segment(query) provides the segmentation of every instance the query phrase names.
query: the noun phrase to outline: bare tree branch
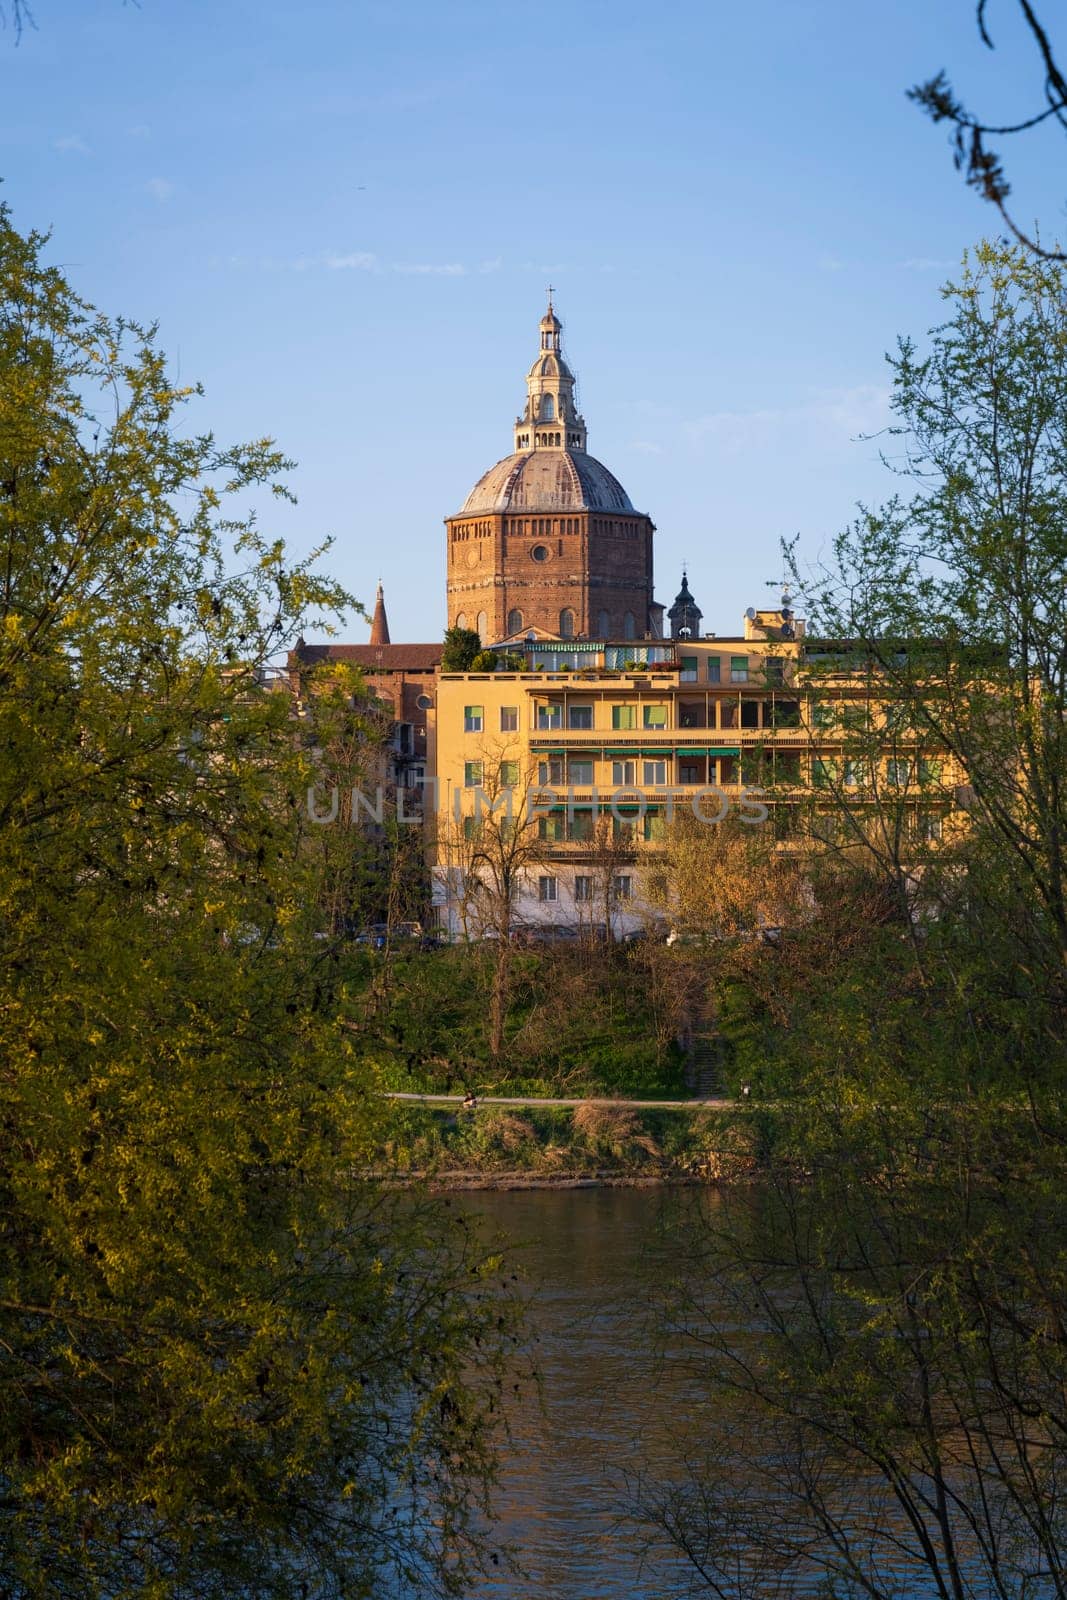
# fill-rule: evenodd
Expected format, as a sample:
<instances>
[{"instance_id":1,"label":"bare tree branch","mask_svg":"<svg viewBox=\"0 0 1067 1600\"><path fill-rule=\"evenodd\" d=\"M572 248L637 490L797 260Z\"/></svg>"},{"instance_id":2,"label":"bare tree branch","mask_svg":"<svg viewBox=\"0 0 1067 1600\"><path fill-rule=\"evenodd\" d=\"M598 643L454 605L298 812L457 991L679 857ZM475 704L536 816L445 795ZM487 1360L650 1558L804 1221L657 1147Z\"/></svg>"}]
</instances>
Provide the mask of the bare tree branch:
<instances>
[{"instance_id":1,"label":"bare tree branch","mask_svg":"<svg viewBox=\"0 0 1067 1600\"><path fill-rule=\"evenodd\" d=\"M999 155L984 143L988 137L1014 136L1031 130L1054 117L1067 132L1067 79L1059 67L1048 35L1029 0L1018 0L1023 16L1043 63L1045 108L1018 122L1006 124L988 123L970 114L956 96L944 70L908 91L908 96L936 123L948 120L954 127L954 165L965 174L965 182L985 199L996 206L1007 228L1020 244L1045 260L1067 262L1067 252L1044 248L1037 237L1024 233L1006 207L1011 188ZM977 0L976 23L983 42L991 51L995 47L986 19L988 0Z\"/></svg>"}]
</instances>

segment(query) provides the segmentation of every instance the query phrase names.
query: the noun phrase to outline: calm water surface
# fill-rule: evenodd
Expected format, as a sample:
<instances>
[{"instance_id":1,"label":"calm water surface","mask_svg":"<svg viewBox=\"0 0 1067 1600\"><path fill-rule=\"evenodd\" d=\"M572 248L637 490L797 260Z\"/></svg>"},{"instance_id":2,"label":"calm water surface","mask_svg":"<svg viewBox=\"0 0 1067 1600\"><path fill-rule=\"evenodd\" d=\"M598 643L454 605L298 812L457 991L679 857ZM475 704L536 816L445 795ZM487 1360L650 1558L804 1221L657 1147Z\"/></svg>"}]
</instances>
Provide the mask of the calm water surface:
<instances>
[{"instance_id":1,"label":"calm water surface","mask_svg":"<svg viewBox=\"0 0 1067 1600\"><path fill-rule=\"evenodd\" d=\"M672 1432L701 1400L686 1391L680 1365L657 1357L645 1337L641 1319L657 1286L668 1276L678 1243L676 1223L694 1201L690 1191L602 1189L477 1194L461 1201L519 1243L544 1392L538 1398L532 1390L514 1405L497 1502L499 1534L516 1548L527 1579L500 1575L471 1590L469 1600L675 1600L690 1593L687 1566L663 1547L642 1557L636 1532L618 1523L624 1471L667 1460Z\"/></svg>"}]
</instances>

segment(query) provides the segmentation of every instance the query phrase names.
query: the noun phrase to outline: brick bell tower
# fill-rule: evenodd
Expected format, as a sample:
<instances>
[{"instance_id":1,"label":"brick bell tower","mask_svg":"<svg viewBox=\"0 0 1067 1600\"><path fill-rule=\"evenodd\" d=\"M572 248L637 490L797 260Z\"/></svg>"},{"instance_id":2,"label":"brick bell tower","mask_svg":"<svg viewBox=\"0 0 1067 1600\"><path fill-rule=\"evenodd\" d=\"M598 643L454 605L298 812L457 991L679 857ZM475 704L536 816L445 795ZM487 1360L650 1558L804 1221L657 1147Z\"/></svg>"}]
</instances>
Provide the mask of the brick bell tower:
<instances>
[{"instance_id":1,"label":"brick bell tower","mask_svg":"<svg viewBox=\"0 0 1067 1600\"><path fill-rule=\"evenodd\" d=\"M514 425L514 450L480 478L458 514L446 519L448 625L476 629L485 645L535 630L560 638L639 638L662 632L662 608L653 601L653 522L635 509L621 485L607 468L586 452L586 425L576 406L574 377L561 352L561 325L550 300L539 327L539 351L526 377L527 403Z\"/></svg>"}]
</instances>

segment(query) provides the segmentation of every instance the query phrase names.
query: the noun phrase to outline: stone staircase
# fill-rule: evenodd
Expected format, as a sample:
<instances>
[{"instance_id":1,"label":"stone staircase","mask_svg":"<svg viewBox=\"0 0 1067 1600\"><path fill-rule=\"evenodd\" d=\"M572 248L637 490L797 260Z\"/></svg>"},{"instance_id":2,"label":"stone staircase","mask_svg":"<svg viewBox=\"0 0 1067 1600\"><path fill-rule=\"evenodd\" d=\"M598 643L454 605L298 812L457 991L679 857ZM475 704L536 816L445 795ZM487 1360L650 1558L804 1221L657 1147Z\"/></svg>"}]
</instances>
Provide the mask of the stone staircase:
<instances>
[{"instance_id":1,"label":"stone staircase","mask_svg":"<svg viewBox=\"0 0 1067 1600\"><path fill-rule=\"evenodd\" d=\"M721 1057L721 1047L710 1011L703 996L699 995L691 1004L685 1029L679 1041L686 1054L684 1074L686 1084L695 1099L710 1099L725 1096Z\"/></svg>"}]
</instances>

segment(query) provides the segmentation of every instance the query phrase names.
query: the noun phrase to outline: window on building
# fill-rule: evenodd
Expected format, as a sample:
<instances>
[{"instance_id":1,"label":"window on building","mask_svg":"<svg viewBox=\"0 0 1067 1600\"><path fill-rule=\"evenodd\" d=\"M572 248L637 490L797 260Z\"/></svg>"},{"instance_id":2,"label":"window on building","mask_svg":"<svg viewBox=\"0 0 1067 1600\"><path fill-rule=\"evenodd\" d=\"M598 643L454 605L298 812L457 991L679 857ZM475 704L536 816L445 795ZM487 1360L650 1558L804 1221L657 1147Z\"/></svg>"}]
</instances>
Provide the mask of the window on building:
<instances>
[{"instance_id":1,"label":"window on building","mask_svg":"<svg viewBox=\"0 0 1067 1600\"><path fill-rule=\"evenodd\" d=\"M564 763L562 757L555 757L540 761L538 768L538 782L543 785L547 785L555 787L562 785L564 780Z\"/></svg>"},{"instance_id":2,"label":"window on building","mask_svg":"<svg viewBox=\"0 0 1067 1600\"><path fill-rule=\"evenodd\" d=\"M817 787L831 787L836 775L836 762L830 758L816 757L812 759L812 782Z\"/></svg>"},{"instance_id":3,"label":"window on building","mask_svg":"<svg viewBox=\"0 0 1067 1600\"><path fill-rule=\"evenodd\" d=\"M636 625L634 615L631 611L626 611L623 620L623 635L625 639L634 639L636 636Z\"/></svg>"},{"instance_id":4,"label":"window on building","mask_svg":"<svg viewBox=\"0 0 1067 1600\"><path fill-rule=\"evenodd\" d=\"M916 836L919 841L925 843L931 843L939 841L942 837L943 831L943 819L940 813L926 812L920 812L916 819Z\"/></svg>"},{"instance_id":5,"label":"window on building","mask_svg":"<svg viewBox=\"0 0 1067 1600\"><path fill-rule=\"evenodd\" d=\"M476 836L478 825L477 821L473 815L466 815L463 817L462 830L464 840L469 841L473 840Z\"/></svg>"},{"instance_id":6,"label":"window on building","mask_svg":"<svg viewBox=\"0 0 1067 1600\"><path fill-rule=\"evenodd\" d=\"M514 732L518 730L518 706L501 706L500 711L500 732Z\"/></svg>"},{"instance_id":7,"label":"window on building","mask_svg":"<svg viewBox=\"0 0 1067 1600\"><path fill-rule=\"evenodd\" d=\"M502 760L499 766L499 780L501 787L514 789L519 783L519 762L515 760Z\"/></svg>"},{"instance_id":8,"label":"window on building","mask_svg":"<svg viewBox=\"0 0 1067 1600\"><path fill-rule=\"evenodd\" d=\"M574 637L575 631L575 612L569 608L565 608L560 612L559 623L559 631L561 638L570 639Z\"/></svg>"},{"instance_id":9,"label":"window on building","mask_svg":"<svg viewBox=\"0 0 1067 1600\"><path fill-rule=\"evenodd\" d=\"M643 727L648 728L667 728L667 705L644 705L643 710Z\"/></svg>"},{"instance_id":10,"label":"window on building","mask_svg":"<svg viewBox=\"0 0 1067 1600\"><path fill-rule=\"evenodd\" d=\"M885 706L884 711L884 724L887 731L898 732L906 730L910 723L910 708L905 704L893 703Z\"/></svg>"},{"instance_id":11,"label":"window on building","mask_svg":"<svg viewBox=\"0 0 1067 1600\"><path fill-rule=\"evenodd\" d=\"M823 700L814 700L811 706L811 725L815 728L825 730L836 728L838 719L837 707L831 702Z\"/></svg>"},{"instance_id":12,"label":"window on building","mask_svg":"<svg viewBox=\"0 0 1067 1600\"><path fill-rule=\"evenodd\" d=\"M842 776L844 785L848 787L863 787L867 781L867 770L865 761L853 759L846 759L843 763Z\"/></svg>"},{"instance_id":13,"label":"window on building","mask_svg":"<svg viewBox=\"0 0 1067 1600\"><path fill-rule=\"evenodd\" d=\"M587 875L577 875L574 879L574 898L577 903L591 903L594 897L594 881L592 877Z\"/></svg>"},{"instance_id":14,"label":"window on building","mask_svg":"<svg viewBox=\"0 0 1067 1600\"><path fill-rule=\"evenodd\" d=\"M706 724L706 709L704 700L696 701L680 701L678 707L678 725L682 728L703 728Z\"/></svg>"},{"instance_id":15,"label":"window on building","mask_svg":"<svg viewBox=\"0 0 1067 1600\"><path fill-rule=\"evenodd\" d=\"M479 611L477 618L477 631L479 635L480 642L484 645L486 642L488 630L488 620L486 611Z\"/></svg>"},{"instance_id":16,"label":"window on building","mask_svg":"<svg viewBox=\"0 0 1067 1600\"><path fill-rule=\"evenodd\" d=\"M592 759L578 758L571 758L568 769L568 778L571 786L583 787L592 785L594 765Z\"/></svg>"},{"instance_id":17,"label":"window on building","mask_svg":"<svg viewBox=\"0 0 1067 1600\"><path fill-rule=\"evenodd\" d=\"M465 613L461 612L456 617L455 627L462 629L467 629L467 618Z\"/></svg>"},{"instance_id":18,"label":"window on building","mask_svg":"<svg viewBox=\"0 0 1067 1600\"><path fill-rule=\"evenodd\" d=\"M636 762L632 760L613 760L612 765L612 782L617 787L633 787L636 782Z\"/></svg>"},{"instance_id":19,"label":"window on building","mask_svg":"<svg viewBox=\"0 0 1067 1600\"><path fill-rule=\"evenodd\" d=\"M568 839L579 842L588 842L592 840L594 831L594 819L591 811L575 811L569 820L567 834Z\"/></svg>"},{"instance_id":20,"label":"window on building","mask_svg":"<svg viewBox=\"0 0 1067 1600\"><path fill-rule=\"evenodd\" d=\"M643 837L646 842L659 842L665 838L665 820L663 816L657 813L648 813L643 820Z\"/></svg>"},{"instance_id":21,"label":"window on building","mask_svg":"<svg viewBox=\"0 0 1067 1600\"><path fill-rule=\"evenodd\" d=\"M592 705L578 705L570 704L568 708L568 725L571 730L591 730L593 726L593 719L594 715Z\"/></svg>"},{"instance_id":22,"label":"window on building","mask_svg":"<svg viewBox=\"0 0 1067 1600\"><path fill-rule=\"evenodd\" d=\"M663 760L645 760L643 764L643 785L648 786L664 786L667 781L667 762Z\"/></svg>"},{"instance_id":23,"label":"window on building","mask_svg":"<svg viewBox=\"0 0 1067 1600\"><path fill-rule=\"evenodd\" d=\"M922 757L919 762L918 773L919 782L925 784L939 783L942 775L942 761L932 758Z\"/></svg>"},{"instance_id":24,"label":"window on building","mask_svg":"<svg viewBox=\"0 0 1067 1600\"><path fill-rule=\"evenodd\" d=\"M618 901L627 901L631 899L632 885L632 877L628 874L615 875L613 882L613 896Z\"/></svg>"},{"instance_id":25,"label":"window on building","mask_svg":"<svg viewBox=\"0 0 1067 1600\"><path fill-rule=\"evenodd\" d=\"M718 656L709 656L707 659L707 682L717 684L721 682L721 658Z\"/></svg>"},{"instance_id":26,"label":"window on building","mask_svg":"<svg viewBox=\"0 0 1067 1600\"><path fill-rule=\"evenodd\" d=\"M798 728L800 724L800 706L798 701L776 699L769 703L771 726L775 728Z\"/></svg>"},{"instance_id":27,"label":"window on building","mask_svg":"<svg viewBox=\"0 0 1067 1600\"><path fill-rule=\"evenodd\" d=\"M908 785L911 775L911 762L907 759L889 759L886 764L886 780L889 785L897 787L904 787Z\"/></svg>"},{"instance_id":28,"label":"window on building","mask_svg":"<svg viewBox=\"0 0 1067 1600\"><path fill-rule=\"evenodd\" d=\"M731 656L731 683L744 683L748 681L748 656Z\"/></svg>"},{"instance_id":29,"label":"window on building","mask_svg":"<svg viewBox=\"0 0 1067 1600\"><path fill-rule=\"evenodd\" d=\"M549 702L538 705L537 710L537 729L542 730L559 730L562 726L562 702Z\"/></svg>"},{"instance_id":30,"label":"window on building","mask_svg":"<svg viewBox=\"0 0 1067 1600\"><path fill-rule=\"evenodd\" d=\"M539 876L538 885L538 898L543 903L557 902L558 894L558 881L554 876Z\"/></svg>"},{"instance_id":31,"label":"window on building","mask_svg":"<svg viewBox=\"0 0 1067 1600\"><path fill-rule=\"evenodd\" d=\"M524 624L523 612L519 609L514 609L508 612L507 625L507 631L510 636L522 631Z\"/></svg>"},{"instance_id":32,"label":"window on building","mask_svg":"<svg viewBox=\"0 0 1067 1600\"><path fill-rule=\"evenodd\" d=\"M740 724L743 729L756 729L760 726L759 707L759 702L754 700L744 700L741 704L741 711Z\"/></svg>"},{"instance_id":33,"label":"window on building","mask_svg":"<svg viewBox=\"0 0 1067 1600\"><path fill-rule=\"evenodd\" d=\"M609 638L611 633L611 627L609 613L605 610L600 610L598 614L597 627L598 636L603 639Z\"/></svg>"},{"instance_id":34,"label":"window on building","mask_svg":"<svg viewBox=\"0 0 1067 1600\"><path fill-rule=\"evenodd\" d=\"M719 701L719 726L723 729L732 729L738 726L739 718L739 705L737 700Z\"/></svg>"},{"instance_id":35,"label":"window on building","mask_svg":"<svg viewBox=\"0 0 1067 1600\"><path fill-rule=\"evenodd\" d=\"M565 834L565 822L562 814L554 814L538 818L538 831L539 837L542 841L551 842L563 841Z\"/></svg>"},{"instance_id":36,"label":"window on building","mask_svg":"<svg viewBox=\"0 0 1067 1600\"><path fill-rule=\"evenodd\" d=\"M766 682L770 685L781 685L784 681L784 658L772 656L765 657L764 670Z\"/></svg>"},{"instance_id":37,"label":"window on building","mask_svg":"<svg viewBox=\"0 0 1067 1600\"><path fill-rule=\"evenodd\" d=\"M482 783L483 769L482 761L469 761L464 764L464 786L469 788L478 786Z\"/></svg>"},{"instance_id":38,"label":"window on building","mask_svg":"<svg viewBox=\"0 0 1067 1600\"><path fill-rule=\"evenodd\" d=\"M636 707L631 704L617 704L612 706L612 728L616 730L632 730L636 728Z\"/></svg>"},{"instance_id":39,"label":"window on building","mask_svg":"<svg viewBox=\"0 0 1067 1600\"><path fill-rule=\"evenodd\" d=\"M795 752L774 751L774 778L776 783L794 786L799 785L801 776L800 767L800 754Z\"/></svg>"},{"instance_id":40,"label":"window on building","mask_svg":"<svg viewBox=\"0 0 1067 1600\"><path fill-rule=\"evenodd\" d=\"M483 731L484 715L484 707L480 705L469 705L464 707L464 733L479 733Z\"/></svg>"},{"instance_id":41,"label":"window on building","mask_svg":"<svg viewBox=\"0 0 1067 1600\"><path fill-rule=\"evenodd\" d=\"M637 820L636 816L628 815L616 815L612 813L612 836L614 841L619 844L628 844L632 842Z\"/></svg>"},{"instance_id":42,"label":"window on building","mask_svg":"<svg viewBox=\"0 0 1067 1600\"><path fill-rule=\"evenodd\" d=\"M680 660L680 668L679 681L683 683L692 683L697 681L698 675L698 658L694 656L682 656Z\"/></svg>"},{"instance_id":43,"label":"window on building","mask_svg":"<svg viewBox=\"0 0 1067 1600\"><path fill-rule=\"evenodd\" d=\"M869 725L869 716L868 709L865 703L846 703L843 708L842 720L843 728L851 732L866 732Z\"/></svg>"},{"instance_id":44,"label":"window on building","mask_svg":"<svg viewBox=\"0 0 1067 1600\"><path fill-rule=\"evenodd\" d=\"M542 394L540 411L541 419L545 421L555 421L555 409L554 398L551 393Z\"/></svg>"},{"instance_id":45,"label":"window on building","mask_svg":"<svg viewBox=\"0 0 1067 1600\"><path fill-rule=\"evenodd\" d=\"M679 764L679 782L684 785L700 785L704 783L706 778L706 766L703 759L682 759Z\"/></svg>"},{"instance_id":46,"label":"window on building","mask_svg":"<svg viewBox=\"0 0 1067 1600\"><path fill-rule=\"evenodd\" d=\"M733 756L724 756L717 759L718 783L722 786L732 786L738 782L738 759ZM709 760L709 768L716 765L716 762Z\"/></svg>"}]
</instances>

